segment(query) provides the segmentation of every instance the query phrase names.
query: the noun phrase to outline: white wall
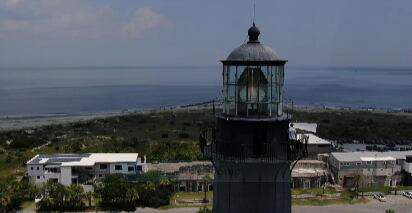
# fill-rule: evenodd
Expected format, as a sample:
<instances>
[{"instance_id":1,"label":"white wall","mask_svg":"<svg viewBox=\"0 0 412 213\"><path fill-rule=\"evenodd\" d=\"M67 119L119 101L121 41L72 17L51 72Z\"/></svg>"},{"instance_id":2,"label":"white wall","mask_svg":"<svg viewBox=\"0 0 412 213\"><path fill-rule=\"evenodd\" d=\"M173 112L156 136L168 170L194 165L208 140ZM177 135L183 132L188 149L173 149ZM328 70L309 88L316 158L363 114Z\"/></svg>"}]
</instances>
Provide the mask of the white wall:
<instances>
[{"instance_id":1,"label":"white wall","mask_svg":"<svg viewBox=\"0 0 412 213\"><path fill-rule=\"evenodd\" d=\"M72 184L72 168L68 166L64 166L64 168L62 165L61 170L61 174L60 183L67 186L68 185Z\"/></svg>"},{"instance_id":2,"label":"white wall","mask_svg":"<svg viewBox=\"0 0 412 213\"><path fill-rule=\"evenodd\" d=\"M407 172L411 173L412 171L412 163L407 163L409 162L404 161L402 166L403 167L401 168Z\"/></svg>"},{"instance_id":3,"label":"white wall","mask_svg":"<svg viewBox=\"0 0 412 213\"><path fill-rule=\"evenodd\" d=\"M109 169L110 167L109 173L112 174L122 173L123 174L132 174L136 172L134 171L129 172L128 170L128 166L134 166L135 168L135 163L128 163L122 162L124 163L113 163L109 164ZM117 165L121 165L122 166L122 170L115 170L115 166Z\"/></svg>"},{"instance_id":4,"label":"white wall","mask_svg":"<svg viewBox=\"0 0 412 213\"><path fill-rule=\"evenodd\" d=\"M27 169L28 175L34 183L39 184L37 183L42 183L46 182L44 175L45 169L44 171L44 166L40 164L35 164L37 165L27 165ZM32 169L33 167L33 171Z\"/></svg>"}]
</instances>

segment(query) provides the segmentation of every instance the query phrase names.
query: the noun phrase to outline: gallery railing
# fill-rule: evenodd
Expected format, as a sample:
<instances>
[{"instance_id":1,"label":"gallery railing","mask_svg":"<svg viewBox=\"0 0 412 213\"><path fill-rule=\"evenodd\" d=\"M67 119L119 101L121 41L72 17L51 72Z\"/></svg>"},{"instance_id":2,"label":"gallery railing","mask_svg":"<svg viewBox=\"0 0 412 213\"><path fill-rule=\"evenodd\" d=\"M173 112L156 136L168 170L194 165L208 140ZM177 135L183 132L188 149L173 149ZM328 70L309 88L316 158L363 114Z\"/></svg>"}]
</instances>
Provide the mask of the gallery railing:
<instances>
[{"instance_id":1,"label":"gallery railing","mask_svg":"<svg viewBox=\"0 0 412 213\"><path fill-rule=\"evenodd\" d=\"M210 128L201 130L199 139L201 151L205 157L212 161L218 160L239 161L237 162L252 161L266 162L287 161L296 161L306 156L307 154L307 137L300 136L298 140L291 140L280 143L266 143L248 144L234 143L220 142L216 140L216 132L214 128Z\"/></svg>"}]
</instances>

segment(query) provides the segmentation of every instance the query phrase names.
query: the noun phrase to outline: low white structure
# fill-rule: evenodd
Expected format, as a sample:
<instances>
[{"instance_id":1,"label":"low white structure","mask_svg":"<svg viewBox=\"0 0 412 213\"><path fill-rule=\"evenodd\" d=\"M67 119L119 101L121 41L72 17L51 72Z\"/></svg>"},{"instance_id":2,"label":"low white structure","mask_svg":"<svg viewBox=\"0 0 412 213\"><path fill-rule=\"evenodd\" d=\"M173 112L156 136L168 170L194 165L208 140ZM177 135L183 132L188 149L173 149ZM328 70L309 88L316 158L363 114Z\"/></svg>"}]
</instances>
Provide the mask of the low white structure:
<instances>
[{"instance_id":1,"label":"low white structure","mask_svg":"<svg viewBox=\"0 0 412 213\"><path fill-rule=\"evenodd\" d=\"M412 151L392 151L388 152L359 152L337 153L331 153L329 160L329 165L334 176L338 183L345 186L349 186L353 185L353 178L358 175L365 177L363 181L365 185L374 186L376 185L381 186L395 186L402 180L401 171L404 171L404 181L410 182L412 169Z\"/></svg>"},{"instance_id":2,"label":"low white structure","mask_svg":"<svg viewBox=\"0 0 412 213\"><path fill-rule=\"evenodd\" d=\"M132 174L143 173L147 171L146 161L146 157L139 157L137 153L91 153L89 154L64 154L42 155L37 155L27 162L27 172L30 182L37 184L41 184L50 180L58 182L64 185L93 183L97 179L105 177L105 175L118 173L125 174Z\"/></svg>"},{"instance_id":3,"label":"low white structure","mask_svg":"<svg viewBox=\"0 0 412 213\"><path fill-rule=\"evenodd\" d=\"M292 123L294 128L301 130L303 130L307 132L316 133L317 129L317 124L315 123Z\"/></svg>"},{"instance_id":4,"label":"low white structure","mask_svg":"<svg viewBox=\"0 0 412 213\"><path fill-rule=\"evenodd\" d=\"M307 148L308 154L307 158L310 159L314 159L314 160L318 159L318 154L330 153L331 151L331 142L327 140L321 138L313 134L298 134L298 140L301 141L302 137L306 137L307 139Z\"/></svg>"}]
</instances>

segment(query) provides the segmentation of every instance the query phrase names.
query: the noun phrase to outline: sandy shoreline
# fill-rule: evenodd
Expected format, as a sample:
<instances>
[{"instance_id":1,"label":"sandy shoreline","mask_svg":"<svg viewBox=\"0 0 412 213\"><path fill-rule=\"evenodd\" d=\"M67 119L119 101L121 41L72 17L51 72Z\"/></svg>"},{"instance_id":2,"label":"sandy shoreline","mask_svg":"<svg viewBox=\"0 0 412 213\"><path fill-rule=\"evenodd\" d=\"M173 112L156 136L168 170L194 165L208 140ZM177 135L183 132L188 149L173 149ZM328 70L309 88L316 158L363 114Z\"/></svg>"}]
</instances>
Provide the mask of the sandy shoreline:
<instances>
[{"instance_id":1,"label":"sandy shoreline","mask_svg":"<svg viewBox=\"0 0 412 213\"><path fill-rule=\"evenodd\" d=\"M25 129L36 128L44 126L71 123L88 121L96 119L108 118L109 117L124 116L136 114L144 114L161 112L170 111L177 111L196 110L210 108L210 105L201 105L203 106L195 105L197 106L181 107L166 107L159 109L150 109L139 111L121 112L103 113L97 114L75 115L46 116L28 117L0 117L0 132Z\"/></svg>"},{"instance_id":2,"label":"sandy shoreline","mask_svg":"<svg viewBox=\"0 0 412 213\"><path fill-rule=\"evenodd\" d=\"M24 118L4 118L0 119L0 131L18 130L21 129L33 128L50 125L63 124L75 122L79 122L91 120L99 118L103 118L121 115L124 115L120 113L118 114L103 114L89 115L57 116L53 117L53 116L44 117Z\"/></svg>"},{"instance_id":3,"label":"sandy shoreline","mask_svg":"<svg viewBox=\"0 0 412 213\"><path fill-rule=\"evenodd\" d=\"M0 132L14 130L27 129L50 125L63 124L78 122L88 121L96 119L112 117L119 116L125 116L135 114L143 114L161 112L168 111L197 110L201 109L212 108L211 104L206 104L204 105L199 105L180 107L182 106L172 107L166 107L158 109L148 109L140 111L119 112L105 113L96 114L76 115L65 115L28 117L0 117ZM293 110L300 111L312 112L339 111L343 109L326 109L314 107L298 107ZM393 112L389 114L401 116L405 116L412 117L412 113L397 112ZM364 109L358 109L354 108L349 110L347 109L343 110L343 111L362 112L369 111ZM381 110L377 110L372 113L382 113L387 114L389 113ZM219 108L218 104L215 108Z\"/></svg>"}]
</instances>

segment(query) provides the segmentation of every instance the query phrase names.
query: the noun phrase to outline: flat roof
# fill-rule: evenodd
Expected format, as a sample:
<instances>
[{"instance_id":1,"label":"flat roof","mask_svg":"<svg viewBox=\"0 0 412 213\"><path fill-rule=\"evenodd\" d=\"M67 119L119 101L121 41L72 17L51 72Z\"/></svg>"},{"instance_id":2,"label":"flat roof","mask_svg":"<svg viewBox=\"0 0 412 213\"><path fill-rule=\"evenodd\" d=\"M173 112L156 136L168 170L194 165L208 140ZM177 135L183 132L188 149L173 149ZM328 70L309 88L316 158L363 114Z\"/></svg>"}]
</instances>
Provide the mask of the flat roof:
<instances>
[{"instance_id":1,"label":"flat roof","mask_svg":"<svg viewBox=\"0 0 412 213\"><path fill-rule=\"evenodd\" d=\"M131 162L136 162L138 157L138 153L94 153L89 156L90 157L83 158L79 161L68 162L64 162L61 166L92 166L96 164L94 163L110 163Z\"/></svg>"},{"instance_id":2,"label":"flat roof","mask_svg":"<svg viewBox=\"0 0 412 213\"><path fill-rule=\"evenodd\" d=\"M64 154L42 155L37 155L27 162L27 164L52 164L64 166L92 166L96 163L106 163L129 162L136 162L138 158L138 153L87 153L85 154Z\"/></svg>"},{"instance_id":3,"label":"flat roof","mask_svg":"<svg viewBox=\"0 0 412 213\"><path fill-rule=\"evenodd\" d=\"M303 135L308 136L308 139L307 144L311 144L326 145L330 145L331 143L330 141L323 139L313 134L305 134ZM298 138L300 138L300 136L302 135L298 134Z\"/></svg>"},{"instance_id":4,"label":"flat roof","mask_svg":"<svg viewBox=\"0 0 412 213\"><path fill-rule=\"evenodd\" d=\"M298 129L314 133L316 133L317 129L317 124L315 123L305 123L301 122L303 123L292 123L294 128L297 129Z\"/></svg>"},{"instance_id":5,"label":"flat roof","mask_svg":"<svg viewBox=\"0 0 412 213\"><path fill-rule=\"evenodd\" d=\"M412 151L399 151L379 152L368 152L364 151L366 152L334 152L330 154L339 161L342 162L364 161L386 161L400 159L406 159L407 154L408 155L412 155Z\"/></svg>"}]
</instances>

